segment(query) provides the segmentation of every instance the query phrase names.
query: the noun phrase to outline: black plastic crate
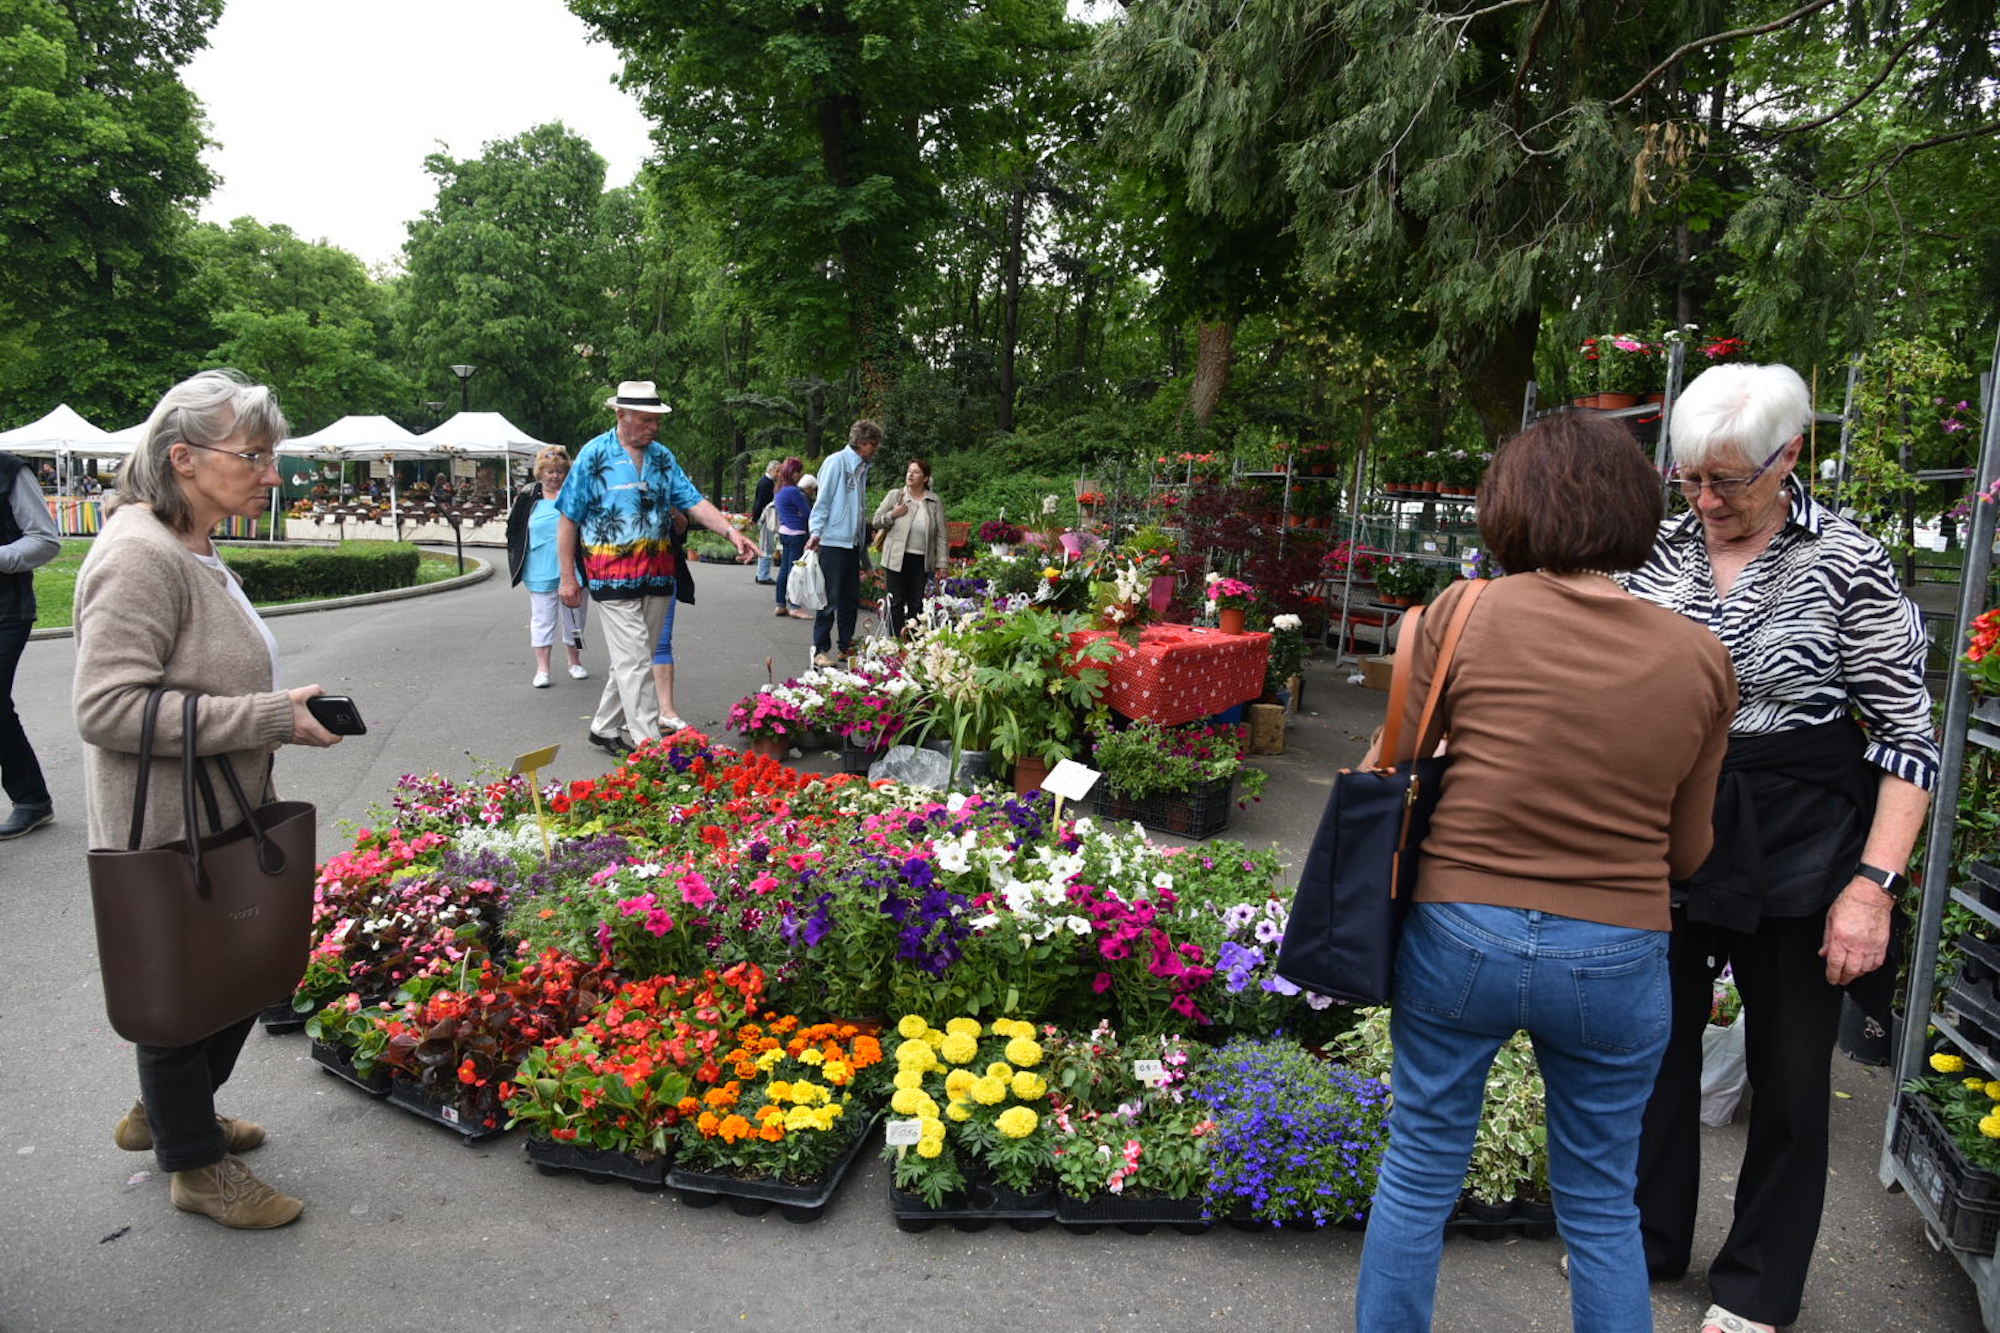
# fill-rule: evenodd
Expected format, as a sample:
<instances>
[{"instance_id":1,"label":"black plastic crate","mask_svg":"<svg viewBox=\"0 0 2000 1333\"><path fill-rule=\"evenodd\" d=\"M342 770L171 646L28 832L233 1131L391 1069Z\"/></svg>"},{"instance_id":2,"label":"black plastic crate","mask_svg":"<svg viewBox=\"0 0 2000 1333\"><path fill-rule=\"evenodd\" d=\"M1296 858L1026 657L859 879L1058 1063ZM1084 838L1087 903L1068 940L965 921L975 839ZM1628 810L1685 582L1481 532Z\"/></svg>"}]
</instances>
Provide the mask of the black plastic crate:
<instances>
[{"instance_id":1,"label":"black plastic crate","mask_svg":"<svg viewBox=\"0 0 2000 1333\"><path fill-rule=\"evenodd\" d=\"M378 1067L366 1075L360 1074L344 1048L314 1039L310 1049L310 1058L328 1072L373 1097L382 1098L388 1095L391 1082L389 1075Z\"/></svg>"},{"instance_id":2,"label":"black plastic crate","mask_svg":"<svg viewBox=\"0 0 2000 1333\"><path fill-rule=\"evenodd\" d=\"M802 1223L820 1221L855 1159L871 1136L875 1121L873 1116L865 1120L845 1151L821 1180L801 1185L774 1180L755 1180L675 1166L666 1173L665 1184L679 1192L682 1203L696 1209L726 1202L739 1215L758 1216L776 1207L785 1220Z\"/></svg>"},{"instance_id":3,"label":"black plastic crate","mask_svg":"<svg viewBox=\"0 0 2000 1333\"><path fill-rule=\"evenodd\" d=\"M1959 937L1957 944L1966 962L1963 974L1974 983L1991 989L2000 979L2000 945L1968 932Z\"/></svg>"},{"instance_id":4,"label":"black plastic crate","mask_svg":"<svg viewBox=\"0 0 2000 1333\"><path fill-rule=\"evenodd\" d=\"M505 1132L504 1125L497 1118L484 1122L462 1112L456 1103L434 1096L415 1081L399 1077L392 1077L387 1100L391 1104L460 1135L467 1146L476 1146L498 1137Z\"/></svg>"},{"instance_id":5,"label":"black plastic crate","mask_svg":"<svg viewBox=\"0 0 2000 1333\"><path fill-rule=\"evenodd\" d=\"M1157 1228L1169 1228L1184 1234L1201 1234L1214 1224L1206 1202L1201 1195L1178 1199L1155 1196L1116 1194L1107 1192L1087 1199L1079 1199L1058 1193L1055 1202L1055 1221L1065 1229L1076 1234L1090 1234L1105 1226L1113 1226L1134 1234L1146 1234Z\"/></svg>"},{"instance_id":6,"label":"black plastic crate","mask_svg":"<svg viewBox=\"0 0 2000 1333\"><path fill-rule=\"evenodd\" d=\"M942 1224L964 1232L979 1232L1000 1221L1016 1231L1033 1231L1041 1228L1056 1218L1055 1194L1051 1188L1024 1195L991 1183L972 1183L956 1197L949 1198L941 1208L931 1208L919 1196L896 1190L892 1170L889 1185L889 1198L896 1227L906 1232L922 1232Z\"/></svg>"},{"instance_id":7,"label":"black plastic crate","mask_svg":"<svg viewBox=\"0 0 2000 1333\"><path fill-rule=\"evenodd\" d=\"M532 1135L523 1140L523 1154L541 1173L551 1175L576 1174L593 1183L624 1181L640 1192L655 1192L664 1189L669 1161L664 1155L642 1158L622 1151L598 1149L537 1138Z\"/></svg>"},{"instance_id":8,"label":"black plastic crate","mask_svg":"<svg viewBox=\"0 0 2000 1333\"><path fill-rule=\"evenodd\" d=\"M1943 1240L1958 1251L1978 1255L1992 1255L2000 1235L2000 1177L1966 1164L1952 1139L1928 1104L1908 1094L1900 1094L1896 1133L1892 1142L1892 1154L1903 1166L1913 1189L1938 1217L1938 1229Z\"/></svg>"},{"instance_id":9,"label":"black plastic crate","mask_svg":"<svg viewBox=\"0 0 2000 1333\"><path fill-rule=\"evenodd\" d=\"M2000 1049L2000 996L1996 996L1993 980L1978 982L1961 973L1953 982L1946 995L1946 1006L1969 1036L1977 1039L1986 1050Z\"/></svg>"},{"instance_id":10,"label":"black plastic crate","mask_svg":"<svg viewBox=\"0 0 2000 1333\"><path fill-rule=\"evenodd\" d=\"M1234 778L1216 779L1181 792L1156 793L1139 799L1116 793L1100 783L1095 796L1095 813L1101 818L1123 822L1136 820L1150 831L1171 833L1194 839L1206 839L1226 830L1232 817Z\"/></svg>"}]
</instances>

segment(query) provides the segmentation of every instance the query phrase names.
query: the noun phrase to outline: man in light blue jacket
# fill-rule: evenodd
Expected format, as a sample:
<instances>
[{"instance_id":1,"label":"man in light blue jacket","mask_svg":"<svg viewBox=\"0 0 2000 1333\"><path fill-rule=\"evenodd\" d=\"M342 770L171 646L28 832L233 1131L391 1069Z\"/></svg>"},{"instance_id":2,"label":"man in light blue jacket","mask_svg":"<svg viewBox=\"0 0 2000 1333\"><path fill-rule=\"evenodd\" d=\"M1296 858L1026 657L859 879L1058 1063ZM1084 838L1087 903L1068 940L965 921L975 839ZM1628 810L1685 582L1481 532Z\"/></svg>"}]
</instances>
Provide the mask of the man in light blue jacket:
<instances>
[{"instance_id":1,"label":"man in light blue jacket","mask_svg":"<svg viewBox=\"0 0 2000 1333\"><path fill-rule=\"evenodd\" d=\"M884 438L884 430L876 421L858 419L850 429L847 447L825 459L818 472L820 489L810 515L806 551L816 551L827 591L827 605L819 611L813 624L814 665L833 666L845 660L851 650L860 601L860 574L869 532L866 493L869 467Z\"/></svg>"}]
</instances>

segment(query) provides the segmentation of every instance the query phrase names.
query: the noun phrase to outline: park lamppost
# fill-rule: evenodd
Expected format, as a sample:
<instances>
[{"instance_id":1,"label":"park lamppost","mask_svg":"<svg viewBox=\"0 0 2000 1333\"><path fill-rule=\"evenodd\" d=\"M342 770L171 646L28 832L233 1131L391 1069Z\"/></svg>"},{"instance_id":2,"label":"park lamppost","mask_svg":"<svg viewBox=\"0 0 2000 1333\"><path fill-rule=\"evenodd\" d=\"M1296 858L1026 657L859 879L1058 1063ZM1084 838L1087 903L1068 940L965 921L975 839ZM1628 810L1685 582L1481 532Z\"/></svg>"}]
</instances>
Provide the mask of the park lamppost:
<instances>
[{"instance_id":1,"label":"park lamppost","mask_svg":"<svg viewBox=\"0 0 2000 1333\"><path fill-rule=\"evenodd\" d=\"M477 367L463 364L452 364L448 369L460 380L461 390L461 412L468 410L469 379L476 373Z\"/></svg>"},{"instance_id":2,"label":"park lamppost","mask_svg":"<svg viewBox=\"0 0 2000 1333\"><path fill-rule=\"evenodd\" d=\"M434 429L441 421L441 414L447 404L443 401L433 400L427 400L423 404L430 414L430 424Z\"/></svg>"}]
</instances>

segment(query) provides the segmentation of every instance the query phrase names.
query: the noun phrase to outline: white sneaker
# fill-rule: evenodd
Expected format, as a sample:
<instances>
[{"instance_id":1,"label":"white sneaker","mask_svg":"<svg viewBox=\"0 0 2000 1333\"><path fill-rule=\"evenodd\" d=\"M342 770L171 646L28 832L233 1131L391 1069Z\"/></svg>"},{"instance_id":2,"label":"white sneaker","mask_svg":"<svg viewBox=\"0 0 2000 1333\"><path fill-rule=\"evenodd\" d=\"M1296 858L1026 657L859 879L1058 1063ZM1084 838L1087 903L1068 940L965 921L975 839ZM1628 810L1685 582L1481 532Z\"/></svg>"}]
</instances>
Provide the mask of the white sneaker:
<instances>
[{"instance_id":1,"label":"white sneaker","mask_svg":"<svg viewBox=\"0 0 2000 1333\"><path fill-rule=\"evenodd\" d=\"M572 679L581 680L589 678L590 672L582 664L578 663L568 666L568 674Z\"/></svg>"},{"instance_id":2,"label":"white sneaker","mask_svg":"<svg viewBox=\"0 0 2000 1333\"><path fill-rule=\"evenodd\" d=\"M533 688L548 688L551 682L549 674L545 672L537 672L534 676L531 683Z\"/></svg>"},{"instance_id":3,"label":"white sneaker","mask_svg":"<svg viewBox=\"0 0 2000 1333\"><path fill-rule=\"evenodd\" d=\"M661 722L662 734L669 734L687 728L689 724L679 717L674 715L663 715Z\"/></svg>"}]
</instances>

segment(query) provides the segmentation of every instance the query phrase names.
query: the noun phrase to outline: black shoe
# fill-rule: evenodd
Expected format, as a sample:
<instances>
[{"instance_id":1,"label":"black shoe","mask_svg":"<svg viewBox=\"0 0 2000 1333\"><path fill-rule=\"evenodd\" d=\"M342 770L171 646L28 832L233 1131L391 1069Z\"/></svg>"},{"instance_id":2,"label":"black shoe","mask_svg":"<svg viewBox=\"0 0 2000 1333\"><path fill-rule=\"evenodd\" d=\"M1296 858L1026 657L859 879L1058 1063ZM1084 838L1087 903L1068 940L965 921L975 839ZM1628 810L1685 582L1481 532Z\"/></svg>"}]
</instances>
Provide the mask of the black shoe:
<instances>
[{"instance_id":1,"label":"black shoe","mask_svg":"<svg viewBox=\"0 0 2000 1333\"><path fill-rule=\"evenodd\" d=\"M759 578L754 580L756 584L764 586L775 586L776 582L775 578Z\"/></svg>"},{"instance_id":2,"label":"black shoe","mask_svg":"<svg viewBox=\"0 0 2000 1333\"><path fill-rule=\"evenodd\" d=\"M618 757L623 757L631 751L632 746L619 735L605 735L590 731L589 738L591 743Z\"/></svg>"},{"instance_id":3,"label":"black shoe","mask_svg":"<svg viewBox=\"0 0 2000 1333\"><path fill-rule=\"evenodd\" d=\"M7 819L0 823L0 841L17 838L51 822L53 818L53 804L38 805L15 805Z\"/></svg>"}]
</instances>

